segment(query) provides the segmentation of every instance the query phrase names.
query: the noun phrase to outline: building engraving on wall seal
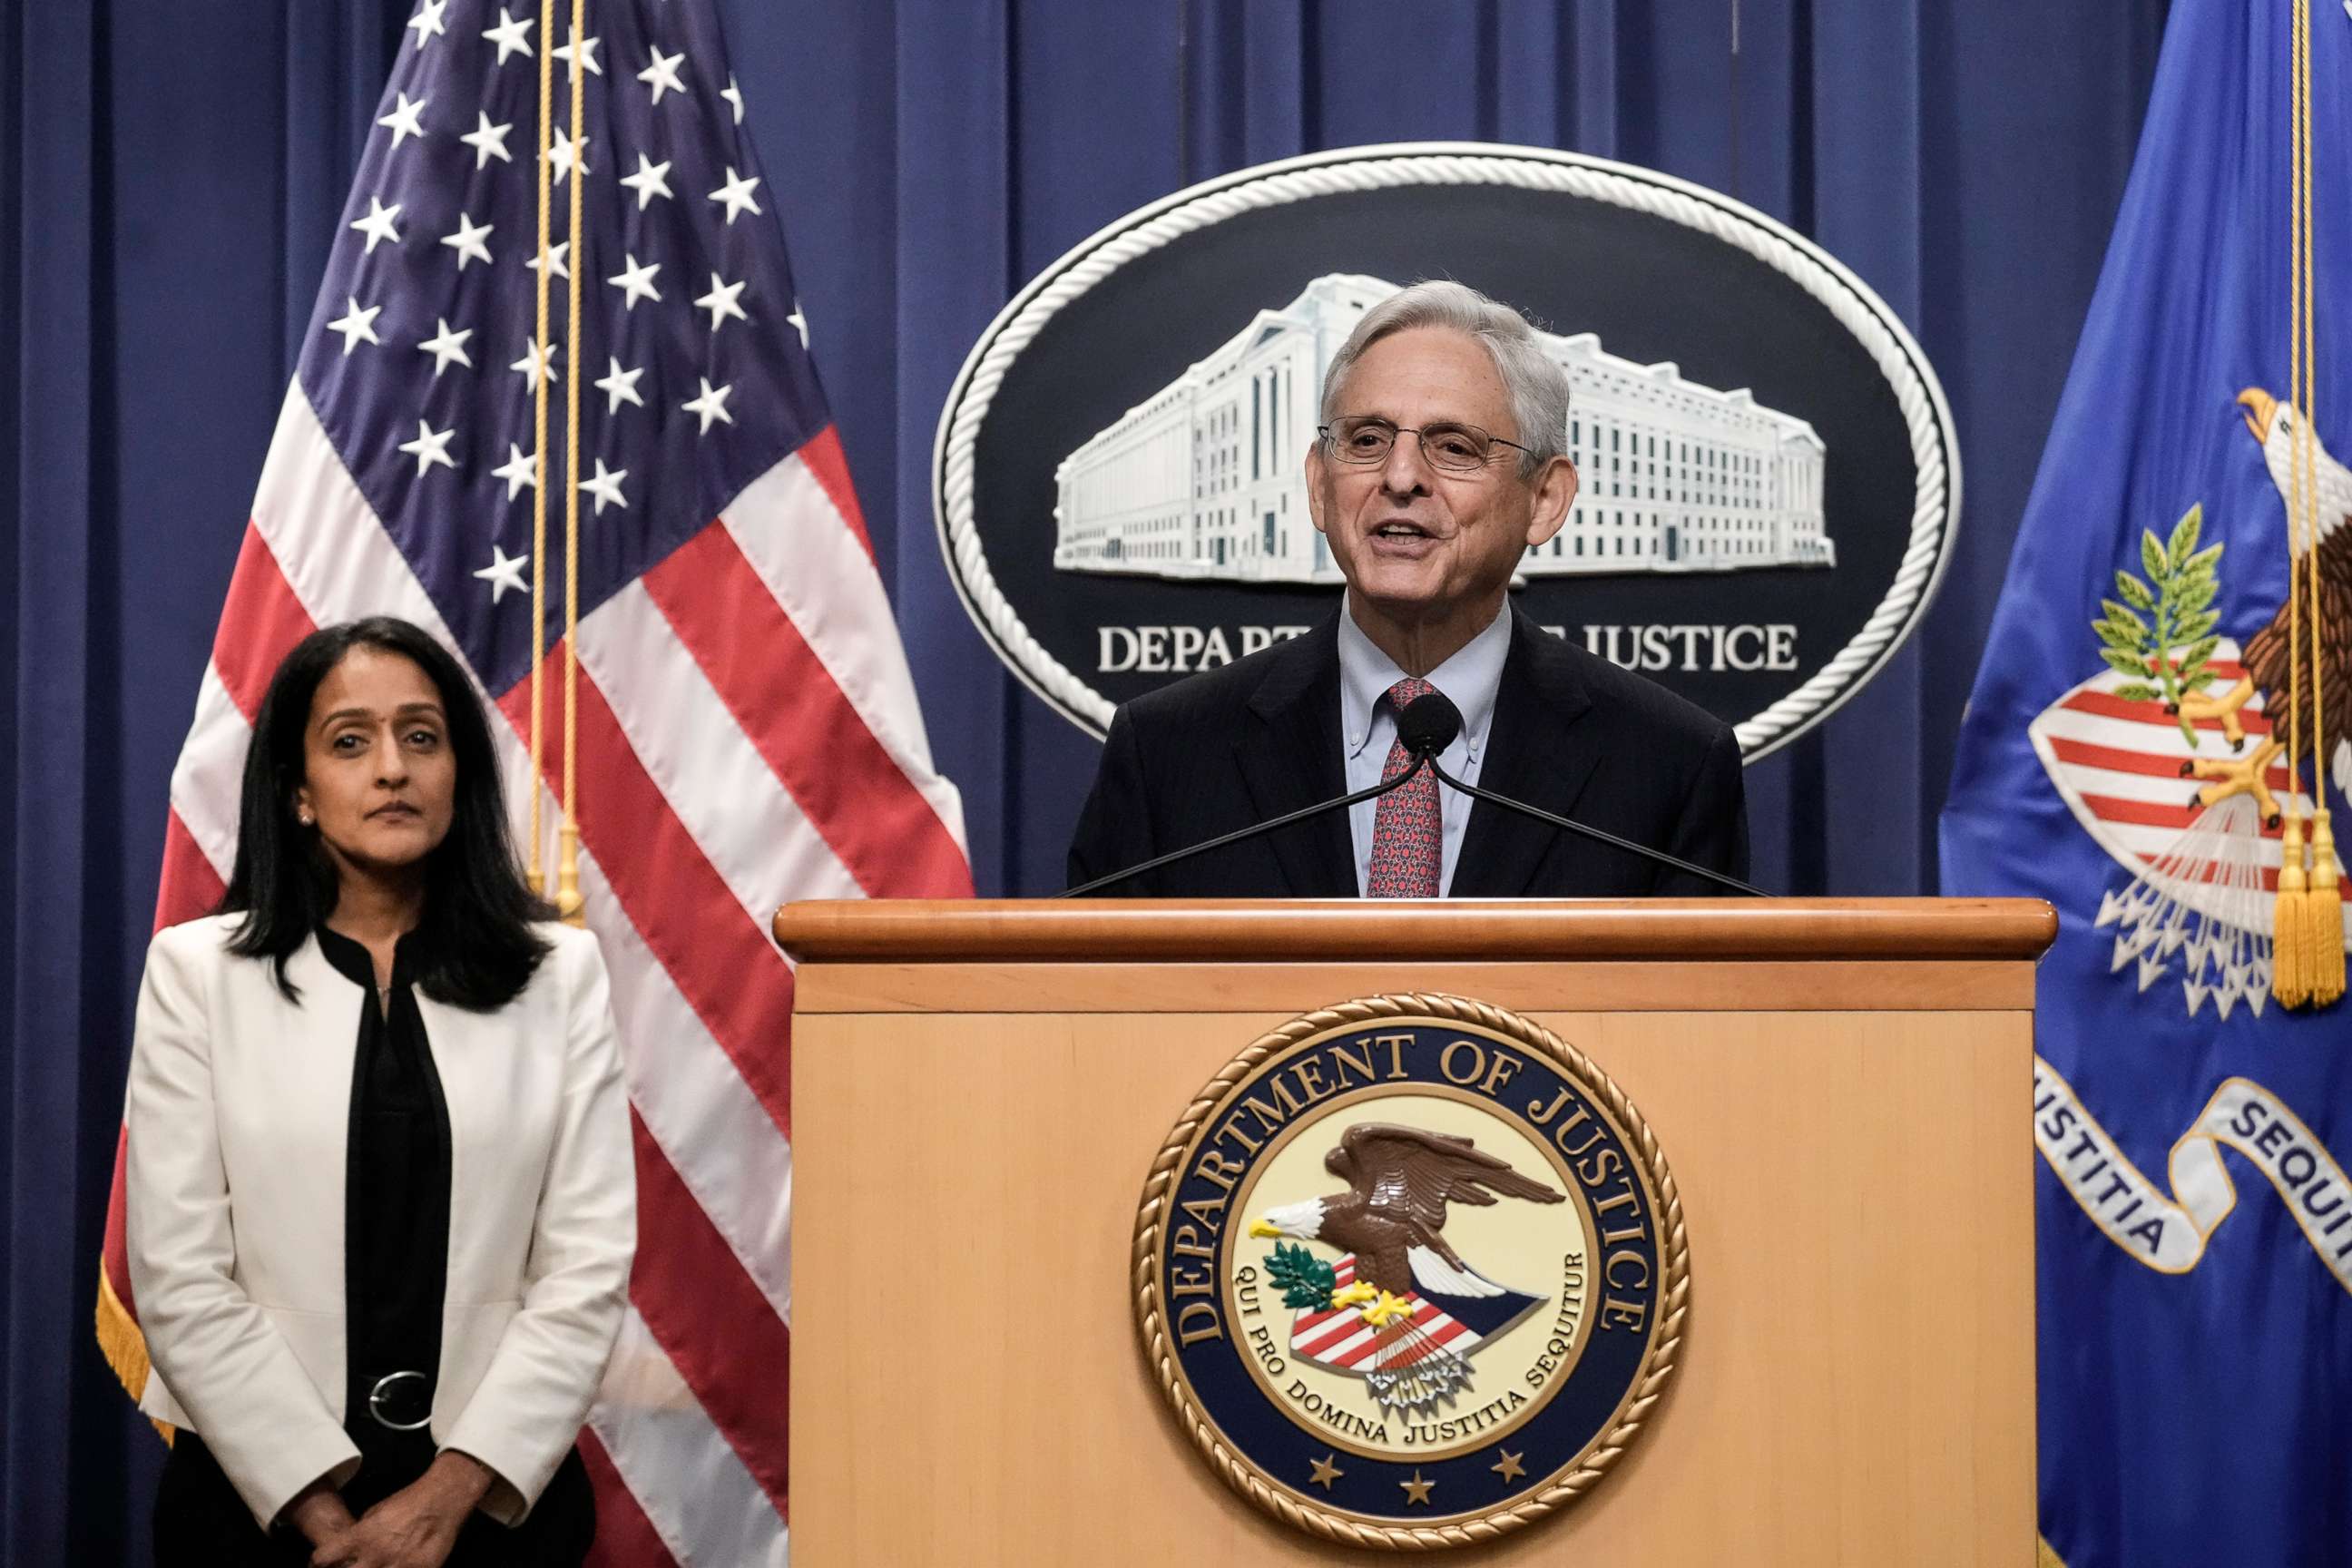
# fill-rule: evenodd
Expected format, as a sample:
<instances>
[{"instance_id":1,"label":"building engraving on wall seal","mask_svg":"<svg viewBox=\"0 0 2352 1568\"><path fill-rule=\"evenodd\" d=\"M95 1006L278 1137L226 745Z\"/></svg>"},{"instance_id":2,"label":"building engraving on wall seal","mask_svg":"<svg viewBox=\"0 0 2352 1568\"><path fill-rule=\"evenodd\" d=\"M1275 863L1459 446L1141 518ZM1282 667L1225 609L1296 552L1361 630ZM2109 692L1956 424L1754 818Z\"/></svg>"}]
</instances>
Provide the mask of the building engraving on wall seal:
<instances>
[{"instance_id":1,"label":"building engraving on wall seal","mask_svg":"<svg viewBox=\"0 0 2352 1568\"><path fill-rule=\"evenodd\" d=\"M1333 272L1314 280L1286 307L1260 311L1240 332L1072 452L1057 468L1054 564L1060 570L1217 582L1339 584L1341 574L1308 517L1303 459L1315 434L1323 373L1363 310L1398 290L1396 285L1368 276ZM1527 577L1834 566L1823 510L1824 444L1808 422L1758 404L1748 390L1718 391L1683 379L1674 363L1643 365L1607 353L1593 333L1537 336L1571 382L1571 404L1565 448L1580 473L1580 493L1563 529L1521 564Z\"/></svg>"}]
</instances>

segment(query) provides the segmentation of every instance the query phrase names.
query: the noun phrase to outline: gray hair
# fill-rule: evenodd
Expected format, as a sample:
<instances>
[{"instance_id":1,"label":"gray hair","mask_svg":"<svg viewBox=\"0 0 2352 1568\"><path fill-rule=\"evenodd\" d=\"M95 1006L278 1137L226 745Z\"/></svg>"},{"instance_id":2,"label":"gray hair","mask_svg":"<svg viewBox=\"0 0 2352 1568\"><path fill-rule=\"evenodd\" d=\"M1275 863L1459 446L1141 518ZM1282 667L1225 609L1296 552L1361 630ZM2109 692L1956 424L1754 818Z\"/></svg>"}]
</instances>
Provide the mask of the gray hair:
<instances>
[{"instance_id":1,"label":"gray hair","mask_svg":"<svg viewBox=\"0 0 2352 1568\"><path fill-rule=\"evenodd\" d=\"M1519 444L1528 448L1518 466L1524 479L1552 458L1565 455L1570 393L1567 374L1544 353L1532 327L1518 311L1456 281L1426 280L1413 283L1366 310L1331 361L1322 384L1319 420L1328 425L1338 416L1337 396L1346 376L1365 351L1385 337L1416 328L1441 327L1472 335L1486 348L1510 397Z\"/></svg>"}]
</instances>

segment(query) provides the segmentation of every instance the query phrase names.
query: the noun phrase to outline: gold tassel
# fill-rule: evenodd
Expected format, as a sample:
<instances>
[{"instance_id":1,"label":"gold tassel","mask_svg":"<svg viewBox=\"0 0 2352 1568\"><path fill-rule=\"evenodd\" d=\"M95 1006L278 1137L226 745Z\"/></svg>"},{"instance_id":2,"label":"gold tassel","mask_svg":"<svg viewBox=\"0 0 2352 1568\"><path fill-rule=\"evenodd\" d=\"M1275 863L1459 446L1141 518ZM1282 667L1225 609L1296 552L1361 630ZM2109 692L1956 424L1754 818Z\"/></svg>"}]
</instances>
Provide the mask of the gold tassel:
<instances>
[{"instance_id":1,"label":"gold tassel","mask_svg":"<svg viewBox=\"0 0 2352 1568\"><path fill-rule=\"evenodd\" d=\"M2341 999L2346 991L2346 960L2343 926L2343 904L2338 889L2338 870L2329 811L2323 805L2317 811L2311 837L2313 865L2302 900L2305 962L2305 975L2313 1005L2325 1006Z\"/></svg>"},{"instance_id":2,"label":"gold tassel","mask_svg":"<svg viewBox=\"0 0 2352 1568\"><path fill-rule=\"evenodd\" d=\"M2281 1005L2291 1009L2304 1005L2310 999L2310 980L2306 958L2306 920L2303 900L2308 884L2304 868L2304 834L2301 816L2290 807L2285 816L2278 888L2273 906L2273 992Z\"/></svg>"}]
</instances>

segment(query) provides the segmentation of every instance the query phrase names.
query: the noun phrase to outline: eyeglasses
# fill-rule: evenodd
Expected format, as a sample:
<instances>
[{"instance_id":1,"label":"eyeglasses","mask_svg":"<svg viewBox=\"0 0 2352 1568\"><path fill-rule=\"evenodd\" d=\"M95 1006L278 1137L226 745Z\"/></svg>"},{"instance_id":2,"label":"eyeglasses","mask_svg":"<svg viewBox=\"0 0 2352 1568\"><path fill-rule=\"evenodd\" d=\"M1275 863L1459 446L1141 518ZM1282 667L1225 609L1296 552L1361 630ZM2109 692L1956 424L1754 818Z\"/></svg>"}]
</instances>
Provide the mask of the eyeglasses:
<instances>
[{"instance_id":1,"label":"eyeglasses","mask_svg":"<svg viewBox=\"0 0 2352 1568\"><path fill-rule=\"evenodd\" d=\"M1493 435L1475 426L1452 422L1433 423L1418 428L1400 426L1377 416L1349 416L1318 427L1327 449L1337 461L1352 465L1370 465L1386 461L1399 435L1412 435L1417 438L1422 455L1431 466L1444 472L1465 474L1479 471L1490 463L1498 446L1527 453L1530 448Z\"/></svg>"}]
</instances>

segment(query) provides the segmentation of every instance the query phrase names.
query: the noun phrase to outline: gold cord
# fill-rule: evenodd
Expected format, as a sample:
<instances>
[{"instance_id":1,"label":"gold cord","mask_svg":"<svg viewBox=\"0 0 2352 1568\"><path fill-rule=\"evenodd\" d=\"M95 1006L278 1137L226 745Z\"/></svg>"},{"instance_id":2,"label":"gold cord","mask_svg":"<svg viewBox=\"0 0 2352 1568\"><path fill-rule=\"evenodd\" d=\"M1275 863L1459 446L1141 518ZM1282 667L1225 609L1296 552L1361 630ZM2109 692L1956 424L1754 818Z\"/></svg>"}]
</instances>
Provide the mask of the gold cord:
<instances>
[{"instance_id":1,"label":"gold cord","mask_svg":"<svg viewBox=\"0 0 2352 1568\"><path fill-rule=\"evenodd\" d=\"M2289 480L2286 498L2290 564L2288 602L2287 787L2281 862L2273 917L2273 991L2284 1006L2326 1005L2342 998L2346 986L2343 917L2332 824L2326 802L2326 760L2318 561L2315 308L2314 192L2315 188L2309 0L2293 0L2290 42L2290 171ZM2313 778L2307 823L2300 784L2307 689Z\"/></svg>"},{"instance_id":2,"label":"gold cord","mask_svg":"<svg viewBox=\"0 0 2352 1568\"><path fill-rule=\"evenodd\" d=\"M2313 205L2313 148L2309 39L2309 0L2297 0L2296 56L2299 177L2298 344L2302 383L2297 395L2297 495L2303 590L2307 598L2304 619L2309 629L2308 657L2315 808L2322 816L2326 810L2326 753L2319 588L2316 552L2318 543L2315 398L2315 280Z\"/></svg>"},{"instance_id":3,"label":"gold cord","mask_svg":"<svg viewBox=\"0 0 2352 1568\"><path fill-rule=\"evenodd\" d=\"M2312 999L2312 978L2304 895L2308 884L2305 865L2305 832L2299 780L2303 702L2301 612L2302 427L2306 424L2302 410L2303 228L2306 211L2303 155L2305 112L2302 75L2306 0L2293 0L2290 44L2290 243L2289 247L2290 367L2287 404L2291 442L2287 526L2289 546L2287 767L2281 865L2273 909L2273 991L2283 1006L2296 1009Z\"/></svg>"},{"instance_id":4,"label":"gold cord","mask_svg":"<svg viewBox=\"0 0 2352 1568\"><path fill-rule=\"evenodd\" d=\"M2308 0L2298 0L2295 30L2300 239L2297 261L2301 384L2297 444L2300 526L2303 548L2302 592L2308 597L2303 619L2308 626L2314 811L2308 843L2312 862L2303 899L2305 974L2313 1005L2325 1006L2342 998L2346 989L2343 910L2331 817L2327 804L2327 763L2318 550L2315 224L2313 209L2315 182ZM2296 587L2295 574L2291 571L2291 592Z\"/></svg>"}]
</instances>

